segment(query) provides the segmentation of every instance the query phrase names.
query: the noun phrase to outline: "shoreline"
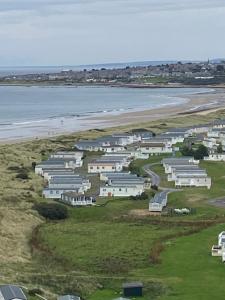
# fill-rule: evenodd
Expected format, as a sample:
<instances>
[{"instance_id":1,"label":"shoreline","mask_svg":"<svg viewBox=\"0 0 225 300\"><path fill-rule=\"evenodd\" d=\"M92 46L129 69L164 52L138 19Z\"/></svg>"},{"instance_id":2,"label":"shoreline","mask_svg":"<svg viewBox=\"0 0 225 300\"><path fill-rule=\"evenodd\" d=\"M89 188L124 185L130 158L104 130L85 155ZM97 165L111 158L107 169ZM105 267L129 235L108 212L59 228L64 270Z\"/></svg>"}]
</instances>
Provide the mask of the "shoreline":
<instances>
[{"instance_id":1,"label":"shoreline","mask_svg":"<svg viewBox=\"0 0 225 300\"><path fill-rule=\"evenodd\" d=\"M160 120L165 120L168 118L173 118L181 116L195 115L197 114L202 115L206 115L213 112L225 109L225 89L215 90L204 93L196 93L188 95L180 95L176 97L187 100L186 101L177 105L166 105L159 108L119 113L114 115L109 113L109 114L98 116L88 116L80 118L83 122L77 126L77 130L74 130L75 125L75 120L71 119L72 120L67 119L67 130L60 130L60 124L55 124L56 128L48 128L47 125L34 126L33 124L27 124L19 129L16 136L6 137L0 138L0 144L9 144L44 139L52 138L64 135L70 135L96 129L102 130L108 128L130 125L136 126L136 124L145 123ZM23 130L24 127L30 134L29 136L23 136L18 133ZM52 122L56 122L54 119ZM56 121L60 123L60 120Z\"/></svg>"},{"instance_id":2,"label":"shoreline","mask_svg":"<svg viewBox=\"0 0 225 300\"><path fill-rule=\"evenodd\" d=\"M205 114L219 110L225 109L225 89L222 90L215 90L211 92L202 93L198 93L190 95L180 95L179 97L187 99L187 101L179 105L167 106L150 110L141 111L133 112L128 112L115 116L109 116L106 118L100 117L91 119L95 120L104 120L107 124L108 122L114 126L122 125L126 125L133 124L141 122L155 121L160 119L164 119L168 117L172 118L176 117L180 115L184 116L192 114Z\"/></svg>"},{"instance_id":3,"label":"shoreline","mask_svg":"<svg viewBox=\"0 0 225 300\"><path fill-rule=\"evenodd\" d=\"M164 89L168 88L169 89L178 88L182 89L183 88L190 88L195 89L199 88L212 89L225 89L225 84L195 84L197 85L189 84L190 85L180 83L164 84L157 84L135 83L92 83L94 84L86 83L76 83L70 84L63 82L56 82L58 83L51 82L45 81L47 82L24 82L6 83L0 82L0 87L2 86L11 87L9 86L28 87L69 87L73 88L84 87L107 87L118 88L143 89Z\"/></svg>"}]
</instances>

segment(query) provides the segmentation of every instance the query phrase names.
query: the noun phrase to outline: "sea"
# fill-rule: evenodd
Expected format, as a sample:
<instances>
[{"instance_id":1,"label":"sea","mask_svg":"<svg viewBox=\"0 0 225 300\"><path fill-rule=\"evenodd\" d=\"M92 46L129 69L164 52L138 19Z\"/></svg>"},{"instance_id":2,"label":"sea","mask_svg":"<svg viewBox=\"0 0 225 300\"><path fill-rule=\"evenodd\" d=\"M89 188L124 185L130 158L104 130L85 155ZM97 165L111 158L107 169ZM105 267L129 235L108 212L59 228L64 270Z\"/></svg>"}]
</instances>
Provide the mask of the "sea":
<instances>
[{"instance_id":1,"label":"sea","mask_svg":"<svg viewBox=\"0 0 225 300\"><path fill-rule=\"evenodd\" d=\"M187 102L185 95L210 92L210 89L196 88L169 88L141 89L117 87L87 87L83 86L79 87L61 86L57 87L29 86L0 86L0 140L13 140L55 135L66 132L73 132L95 128L104 128L112 125L107 121L108 117L118 115L129 112L141 111L164 107L176 106Z\"/></svg>"}]
</instances>

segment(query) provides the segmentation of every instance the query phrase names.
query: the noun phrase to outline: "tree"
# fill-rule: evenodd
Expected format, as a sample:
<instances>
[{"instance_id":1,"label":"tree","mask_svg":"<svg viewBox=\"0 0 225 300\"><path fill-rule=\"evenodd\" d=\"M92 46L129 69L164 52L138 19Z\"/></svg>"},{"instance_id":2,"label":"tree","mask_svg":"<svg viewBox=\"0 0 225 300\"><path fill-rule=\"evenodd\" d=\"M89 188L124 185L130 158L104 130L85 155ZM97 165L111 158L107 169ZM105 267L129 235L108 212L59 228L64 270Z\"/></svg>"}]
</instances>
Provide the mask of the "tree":
<instances>
[{"instance_id":1,"label":"tree","mask_svg":"<svg viewBox=\"0 0 225 300\"><path fill-rule=\"evenodd\" d=\"M188 146L184 146L181 150L181 152L183 156L193 156L194 155L194 151L189 147Z\"/></svg>"},{"instance_id":2,"label":"tree","mask_svg":"<svg viewBox=\"0 0 225 300\"><path fill-rule=\"evenodd\" d=\"M132 174L136 174L137 176L141 176L141 172L140 167L135 164L135 162L131 162L131 165L130 163L128 170L129 168L129 170Z\"/></svg>"},{"instance_id":3,"label":"tree","mask_svg":"<svg viewBox=\"0 0 225 300\"><path fill-rule=\"evenodd\" d=\"M194 158L198 160L202 159L206 156L210 156L209 155L207 147L203 146L205 145L200 145L196 151L194 151Z\"/></svg>"},{"instance_id":4,"label":"tree","mask_svg":"<svg viewBox=\"0 0 225 300\"><path fill-rule=\"evenodd\" d=\"M220 153L218 154L223 153L223 148L221 143L220 143L217 148L217 153Z\"/></svg>"},{"instance_id":5,"label":"tree","mask_svg":"<svg viewBox=\"0 0 225 300\"><path fill-rule=\"evenodd\" d=\"M38 212L39 214L47 219L52 220L59 220L66 219L68 216L68 211L67 207L57 203L39 203L34 206L34 207Z\"/></svg>"}]
</instances>

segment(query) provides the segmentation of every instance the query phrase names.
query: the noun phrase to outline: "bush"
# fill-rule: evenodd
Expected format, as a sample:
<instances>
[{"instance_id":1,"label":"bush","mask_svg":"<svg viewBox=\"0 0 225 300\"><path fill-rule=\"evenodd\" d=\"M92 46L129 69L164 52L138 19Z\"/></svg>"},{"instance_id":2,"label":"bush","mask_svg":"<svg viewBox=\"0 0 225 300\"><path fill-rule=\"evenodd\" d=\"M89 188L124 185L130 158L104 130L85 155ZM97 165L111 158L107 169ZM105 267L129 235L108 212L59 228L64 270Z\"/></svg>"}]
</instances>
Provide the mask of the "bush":
<instances>
[{"instance_id":1,"label":"bush","mask_svg":"<svg viewBox=\"0 0 225 300\"><path fill-rule=\"evenodd\" d=\"M210 156L209 155L207 147L203 146L205 145L200 145L196 151L194 153L194 158L200 160L198 159L202 159L206 156Z\"/></svg>"},{"instance_id":2,"label":"bush","mask_svg":"<svg viewBox=\"0 0 225 300\"><path fill-rule=\"evenodd\" d=\"M128 169L132 174L136 174L137 176L141 176L142 175L141 172L141 168L134 163L136 162L131 162L131 164L130 164Z\"/></svg>"},{"instance_id":3,"label":"bush","mask_svg":"<svg viewBox=\"0 0 225 300\"><path fill-rule=\"evenodd\" d=\"M161 262L160 254L161 254L165 247L164 246L161 242L156 242L158 243L155 243L151 249L150 253L149 258L151 264L160 264Z\"/></svg>"},{"instance_id":4,"label":"bush","mask_svg":"<svg viewBox=\"0 0 225 300\"><path fill-rule=\"evenodd\" d=\"M45 150L41 150L40 153L42 156L45 156L46 152Z\"/></svg>"},{"instance_id":5,"label":"bush","mask_svg":"<svg viewBox=\"0 0 225 300\"><path fill-rule=\"evenodd\" d=\"M143 192L139 197L140 200L144 200L148 199L148 194L145 192Z\"/></svg>"},{"instance_id":6,"label":"bush","mask_svg":"<svg viewBox=\"0 0 225 300\"><path fill-rule=\"evenodd\" d=\"M185 156L193 156L194 155L194 151L190 148L186 146L184 146L181 150L182 155Z\"/></svg>"},{"instance_id":7,"label":"bush","mask_svg":"<svg viewBox=\"0 0 225 300\"><path fill-rule=\"evenodd\" d=\"M66 219L68 216L68 208L60 204L54 203L49 203L51 204L45 203L39 203L34 206L34 209L38 211L39 214L47 219L52 220L59 220Z\"/></svg>"},{"instance_id":8,"label":"bush","mask_svg":"<svg viewBox=\"0 0 225 300\"><path fill-rule=\"evenodd\" d=\"M220 143L217 148L217 153L221 154L222 152L223 154L223 148L221 143Z\"/></svg>"},{"instance_id":9,"label":"bush","mask_svg":"<svg viewBox=\"0 0 225 300\"><path fill-rule=\"evenodd\" d=\"M19 166L19 165L16 166L15 164L14 166L10 166L9 165L8 170L13 171L17 173L16 178L20 179L25 180L29 179L29 168L25 167L22 165Z\"/></svg>"},{"instance_id":10,"label":"bush","mask_svg":"<svg viewBox=\"0 0 225 300\"><path fill-rule=\"evenodd\" d=\"M9 165L8 170L13 171L19 171L21 168L21 166L10 166Z\"/></svg>"},{"instance_id":11,"label":"bush","mask_svg":"<svg viewBox=\"0 0 225 300\"><path fill-rule=\"evenodd\" d=\"M35 160L34 163L33 161L31 165L33 170L35 170L36 164Z\"/></svg>"},{"instance_id":12,"label":"bush","mask_svg":"<svg viewBox=\"0 0 225 300\"><path fill-rule=\"evenodd\" d=\"M131 198L129 199L136 200L144 200L148 199L148 194L144 192L140 195L134 196L129 197Z\"/></svg>"},{"instance_id":13,"label":"bush","mask_svg":"<svg viewBox=\"0 0 225 300\"><path fill-rule=\"evenodd\" d=\"M30 296L35 296L36 294L43 295L43 291L41 289L37 288L32 288L34 289L28 290L29 297Z\"/></svg>"},{"instance_id":14,"label":"bush","mask_svg":"<svg viewBox=\"0 0 225 300\"><path fill-rule=\"evenodd\" d=\"M206 147L203 145L199 145L199 147L195 150L186 146L184 146L181 150L182 155L185 156L194 156L195 159L200 160L198 159L203 159L204 157L209 155L207 147Z\"/></svg>"},{"instance_id":15,"label":"bush","mask_svg":"<svg viewBox=\"0 0 225 300\"><path fill-rule=\"evenodd\" d=\"M156 191L158 191L158 186L156 185L152 185L151 188Z\"/></svg>"},{"instance_id":16,"label":"bush","mask_svg":"<svg viewBox=\"0 0 225 300\"><path fill-rule=\"evenodd\" d=\"M24 180L28 180L29 179L28 172L24 170L21 170L16 176L16 178Z\"/></svg>"}]
</instances>

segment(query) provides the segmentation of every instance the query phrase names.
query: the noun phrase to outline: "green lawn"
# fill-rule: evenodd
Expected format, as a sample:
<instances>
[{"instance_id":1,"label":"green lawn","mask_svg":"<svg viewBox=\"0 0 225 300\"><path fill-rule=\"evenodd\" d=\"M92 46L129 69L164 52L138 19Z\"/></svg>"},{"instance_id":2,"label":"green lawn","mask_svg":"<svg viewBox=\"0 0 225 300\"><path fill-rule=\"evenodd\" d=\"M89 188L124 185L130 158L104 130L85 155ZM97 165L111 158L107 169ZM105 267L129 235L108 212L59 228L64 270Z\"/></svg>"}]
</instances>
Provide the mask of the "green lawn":
<instances>
[{"instance_id":1,"label":"green lawn","mask_svg":"<svg viewBox=\"0 0 225 300\"><path fill-rule=\"evenodd\" d=\"M134 281L139 279L148 282L149 278L143 274L137 277L135 274L136 270L145 270L146 266L151 267L150 258L150 252L153 245L161 236L162 239L175 234L184 232L189 228L184 226L178 227L166 224L153 225L144 219L140 219L129 216L129 212L134 209L142 209L148 207L148 201L134 201L121 199L110 201L105 207L99 207L75 209L70 209L70 218L64 222L54 223L49 223L42 226L39 235L39 239L43 245L48 247L56 261L60 261L63 259L64 264L71 270L71 272L75 271L78 276L86 276L90 278L94 277L97 281L99 285L104 285L104 290L100 289L96 294L95 290L86 288L83 295L89 295L88 299L93 300L101 294L103 298L98 298L98 300L114 299L113 295L120 292L121 286L124 281L130 280ZM149 291L146 296L151 297L153 291ZM108 292L110 296L108 298L104 298Z\"/></svg>"},{"instance_id":2,"label":"green lawn","mask_svg":"<svg viewBox=\"0 0 225 300\"><path fill-rule=\"evenodd\" d=\"M162 264L149 269L149 276L155 276L170 285L171 290L168 294L164 295L159 299L163 300L189 300L200 299L209 300L213 299L220 300L224 299L224 287L225 267L220 257L212 257L210 252L212 245L217 243L217 236L219 232L225 229L225 224L223 225L218 225L202 231L202 232L186 237L182 237L171 242L162 254Z\"/></svg>"},{"instance_id":3,"label":"green lawn","mask_svg":"<svg viewBox=\"0 0 225 300\"><path fill-rule=\"evenodd\" d=\"M178 232L183 229L165 226L156 226L137 220L128 214L133 209L147 208L148 203L147 201L120 200L110 201L106 207L99 207L75 209L71 209L71 217L64 222L46 224L41 231L41 240L52 248L57 256L65 256L73 266L80 270L95 274L111 274L115 267L115 274L127 274L138 267L144 267L148 264L149 252L153 242L159 237Z\"/></svg>"},{"instance_id":4,"label":"green lawn","mask_svg":"<svg viewBox=\"0 0 225 300\"><path fill-rule=\"evenodd\" d=\"M127 274L134 269L145 267L149 262L149 253L153 243L158 237L174 233L180 229L170 228L160 228L156 230L155 226L141 224L133 222L113 222L115 223L100 222L76 223L68 221L63 224L49 225L42 231L42 237L54 251L57 256L65 256L73 267L82 271L86 271L90 274L109 274L117 276L119 274Z\"/></svg>"}]
</instances>

